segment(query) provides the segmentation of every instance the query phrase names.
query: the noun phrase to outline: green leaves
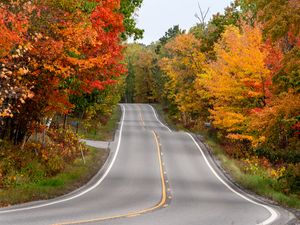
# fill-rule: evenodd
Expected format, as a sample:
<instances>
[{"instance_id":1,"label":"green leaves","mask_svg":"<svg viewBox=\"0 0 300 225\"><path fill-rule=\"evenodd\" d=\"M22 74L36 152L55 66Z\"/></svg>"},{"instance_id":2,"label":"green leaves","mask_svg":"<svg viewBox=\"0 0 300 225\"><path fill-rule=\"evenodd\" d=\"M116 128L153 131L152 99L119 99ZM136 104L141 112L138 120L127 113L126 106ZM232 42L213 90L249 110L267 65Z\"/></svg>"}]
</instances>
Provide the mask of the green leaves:
<instances>
[{"instance_id":1,"label":"green leaves","mask_svg":"<svg viewBox=\"0 0 300 225\"><path fill-rule=\"evenodd\" d=\"M125 32L123 32L121 36L123 40L127 40L129 37L133 37L134 40L137 40L142 38L143 36L144 30L137 28L136 25L137 25L134 17L135 12L141 7L143 0L122 0L121 2L121 6L120 11L124 16L124 18L123 23L125 28Z\"/></svg>"}]
</instances>

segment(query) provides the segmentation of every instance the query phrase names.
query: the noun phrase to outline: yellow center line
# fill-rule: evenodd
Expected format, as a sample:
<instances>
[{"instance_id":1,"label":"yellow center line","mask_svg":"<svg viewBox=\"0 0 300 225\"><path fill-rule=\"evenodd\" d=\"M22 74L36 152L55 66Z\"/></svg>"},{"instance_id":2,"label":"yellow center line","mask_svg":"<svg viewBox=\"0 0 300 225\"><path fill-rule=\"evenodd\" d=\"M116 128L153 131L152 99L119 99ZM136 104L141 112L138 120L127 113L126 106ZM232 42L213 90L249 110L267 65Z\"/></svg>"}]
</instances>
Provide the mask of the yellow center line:
<instances>
[{"instance_id":1,"label":"yellow center line","mask_svg":"<svg viewBox=\"0 0 300 225\"><path fill-rule=\"evenodd\" d=\"M141 108L138 104L140 118L140 122L144 129L145 129L145 124L142 114Z\"/></svg>"},{"instance_id":2,"label":"yellow center line","mask_svg":"<svg viewBox=\"0 0 300 225\"><path fill-rule=\"evenodd\" d=\"M128 218L138 216L142 214L144 214L166 206L167 196L165 180L163 168L162 164L161 151L159 143L157 134L153 131L152 130L156 144L158 157L160 170L161 183L162 187L162 195L161 199L159 203L152 207L136 211L130 212L126 214L116 215L114 216L102 217L91 219L85 220L81 220L69 222L65 222L52 225L64 225L81 224L86 223L97 222L114 219L123 218Z\"/></svg>"}]
</instances>

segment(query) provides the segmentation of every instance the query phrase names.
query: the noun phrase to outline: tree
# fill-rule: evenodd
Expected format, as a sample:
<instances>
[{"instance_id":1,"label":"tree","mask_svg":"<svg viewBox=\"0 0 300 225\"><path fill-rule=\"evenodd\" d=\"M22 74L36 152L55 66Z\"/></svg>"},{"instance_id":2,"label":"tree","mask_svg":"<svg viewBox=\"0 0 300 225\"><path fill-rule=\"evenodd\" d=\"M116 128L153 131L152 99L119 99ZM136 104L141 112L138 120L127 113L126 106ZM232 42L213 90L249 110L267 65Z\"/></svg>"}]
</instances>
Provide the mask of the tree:
<instances>
[{"instance_id":1,"label":"tree","mask_svg":"<svg viewBox=\"0 0 300 225\"><path fill-rule=\"evenodd\" d=\"M0 9L6 13L0 25L2 31L6 31L1 36L1 46L5 47L1 54L0 62L2 63L1 72L5 72L1 80L7 79L6 70L10 73L11 82L5 82L10 85L12 80L20 87L17 94L22 104L16 101L16 97L9 97L9 101L14 103L18 108L8 115L14 119L3 119L0 131L2 137L13 139L18 143L31 133L34 128L40 124L44 123L56 113L68 114L74 106L69 100L71 95L81 95L91 93L96 89L100 91L115 83L115 78L126 72L122 62L122 49L120 35L124 31L123 22L123 16L120 12L120 1L101 0L92 2L88 1L74 1L56 0L54 1L41 1L30 4L25 1L16 3L8 2ZM4 108L6 115L13 108L10 103L9 108ZM1 101L7 105L7 97L1 93L5 97Z\"/></svg>"},{"instance_id":2,"label":"tree","mask_svg":"<svg viewBox=\"0 0 300 225\"><path fill-rule=\"evenodd\" d=\"M286 38L289 33L296 37L299 35L300 29L300 4L299 0L287 0L289 1L281 0L275 0L271 1L263 0L244 0L244 3L253 6L249 8L257 14L259 21L263 23L264 27L264 33L266 37L271 37L274 41L282 38Z\"/></svg>"},{"instance_id":3,"label":"tree","mask_svg":"<svg viewBox=\"0 0 300 225\"><path fill-rule=\"evenodd\" d=\"M161 53L161 48L178 35L186 33L185 32L185 30L181 30L179 26L180 25L174 25L174 26L168 29L168 31L166 31L164 36L159 39L159 42L156 47L156 53L159 54Z\"/></svg>"},{"instance_id":4,"label":"tree","mask_svg":"<svg viewBox=\"0 0 300 225\"><path fill-rule=\"evenodd\" d=\"M133 16L135 14L136 10L140 8L142 3L142 0L122 0L121 2L121 6L120 11L124 16L124 22L125 32L122 33L122 39L125 40L129 37L133 36L134 40L141 39L143 36L144 30L140 29L136 27L136 22Z\"/></svg>"},{"instance_id":5,"label":"tree","mask_svg":"<svg viewBox=\"0 0 300 225\"><path fill-rule=\"evenodd\" d=\"M270 94L269 87L271 83L271 77L270 72L265 63L268 53L264 47L262 40L262 34L258 27L252 27L244 25L242 32L237 27L231 26L227 27L219 42L215 45L215 49L217 60L211 63L208 72L210 76L209 89L213 98L213 109L210 110L211 116L214 126L222 131L223 135L231 139L252 141L252 136L248 133L249 121L249 117L251 110L264 107Z\"/></svg>"},{"instance_id":6,"label":"tree","mask_svg":"<svg viewBox=\"0 0 300 225\"><path fill-rule=\"evenodd\" d=\"M254 134L254 146L258 153L266 156L274 162L278 162L282 161L290 163L300 163L300 155L298 150L300 145L299 137L300 133L300 95L291 91L279 96L274 96L268 105L262 109L254 111L251 117L250 129Z\"/></svg>"},{"instance_id":7,"label":"tree","mask_svg":"<svg viewBox=\"0 0 300 225\"><path fill-rule=\"evenodd\" d=\"M156 93L156 89L153 74L153 70L155 65L153 64L156 56L155 55L152 51L146 48L141 49L137 54L137 58L135 62L134 61L135 75L135 85L134 94L135 92L134 98L135 102L139 102L150 103L156 102L158 97Z\"/></svg>"},{"instance_id":8,"label":"tree","mask_svg":"<svg viewBox=\"0 0 300 225\"><path fill-rule=\"evenodd\" d=\"M135 67L134 65L137 60L138 54L143 48L143 46L139 44L128 44L126 47L124 55L125 55L125 58L127 66L127 75L126 80L125 93L123 97L125 102L133 103L134 102L135 90Z\"/></svg>"},{"instance_id":9,"label":"tree","mask_svg":"<svg viewBox=\"0 0 300 225\"><path fill-rule=\"evenodd\" d=\"M216 13L218 14L213 15L213 18L206 24L205 25L203 19L195 26L190 29L190 33L194 34L196 38L201 39L201 51L203 52L211 58L214 59L214 53L213 51L214 45L220 38L226 27L226 26L231 25L238 26L241 19L241 14L242 14L239 8L239 6L237 2L233 2L229 7L225 8L225 10L224 14ZM201 12L201 7L200 10Z\"/></svg>"},{"instance_id":10,"label":"tree","mask_svg":"<svg viewBox=\"0 0 300 225\"><path fill-rule=\"evenodd\" d=\"M166 93L165 93L171 104L176 108L180 115L176 115L178 112L172 112L187 125L195 120L198 116L206 110L200 106L206 105L202 101L202 97L197 93L195 82L198 76L202 74L205 67L205 56L200 52L201 42L195 38L192 34L182 34L177 36L165 45L165 49L167 57L163 58L160 63L161 68L168 78L167 82L165 85Z\"/></svg>"}]
</instances>

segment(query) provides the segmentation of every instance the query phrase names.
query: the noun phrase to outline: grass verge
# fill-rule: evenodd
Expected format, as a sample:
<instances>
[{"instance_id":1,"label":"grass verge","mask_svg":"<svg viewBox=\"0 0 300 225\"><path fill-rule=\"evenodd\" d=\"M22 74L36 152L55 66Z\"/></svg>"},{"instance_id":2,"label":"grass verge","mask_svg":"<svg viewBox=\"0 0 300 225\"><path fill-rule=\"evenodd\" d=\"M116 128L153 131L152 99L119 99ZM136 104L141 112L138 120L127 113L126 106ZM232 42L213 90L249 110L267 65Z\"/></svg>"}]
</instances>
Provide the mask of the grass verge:
<instances>
[{"instance_id":1,"label":"grass verge","mask_svg":"<svg viewBox=\"0 0 300 225\"><path fill-rule=\"evenodd\" d=\"M205 137L206 142L209 146L216 158L220 160L222 166L231 176L234 180L236 182L243 187L247 189L252 191L257 194L268 198L284 206L293 208L300 209L300 198L296 195L288 195L282 192L275 189L274 186L276 186L276 179L271 178L266 175L264 168L259 168L258 174L250 174L243 172L242 168L242 164L239 160L229 158L224 152L221 145L216 142L213 138Z\"/></svg>"},{"instance_id":2,"label":"grass verge","mask_svg":"<svg viewBox=\"0 0 300 225\"><path fill-rule=\"evenodd\" d=\"M105 162L108 155L108 151L106 150L93 148L89 147L88 153L85 157L86 161L86 164L84 164L81 158L76 159L72 165L67 165L63 172L53 177L49 178L44 178L39 180L35 182L18 185L14 187L7 189L0 189L0 206L6 206L37 200L43 200L53 198L70 192L78 188L84 184L94 176L102 166Z\"/></svg>"},{"instance_id":3,"label":"grass verge","mask_svg":"<svg viewBox=\"0 0 300 225\"><path fill-rule=\"evenodd\" d=\"M80 126L78 131L79 135L85 139L97 140L102 141L111 141L114 137L115 130L117 129L118 123L120 119L121 115L121 111L120 107L117 106L113 111L111 118L108 121L105 125L102 125L98 127L92 127L88 129L85 129L81 126Z\"/></svg>"},{"instance_id":4,"label":"grass verge","mask_svg":"<svg viewBox=\"0 0 300 225\"><path fill-rule=\"evenodd\" d=\"M265 174L264 168L259 168L258 175L249 174L244 172L242 168L243 166L241 162L235 159L233 159L227 156L221 145L214 139L203 133L206 144L209 146L216 158L220 161L223 168L233 179L236 182L241 186L259 195L263 196L272 200L286 207L300 209L300 200L299 196L295 195L288 195L282 192L275 189L274 186L276 186L276 180L263 175ZM179 124L175 124L162 109L161 105L153 105L159 114L162 119L167 123L170 128L177 130L187 130Z\"/></svg>"},{"instance_id":5,"label":"grass verge","mask_svg":"<svg viewBox=\"0 0 300 225\"><path fill-rule=\"evenodd\" d=\"M84 165L82 158L77 158L73 163L65 164L63 171L54 176L49 177L43 176L37 178L26 182L18 182L13 185L0 189L0 207L4 207L6 206L38 200L44 200L53 198L70 192L80 187L86 183L96 174L106 161L109 153L107 149L99 149L88 147L88 150L85 156L86 163ZM119 121L121 116L121 111L119 107L115 107L112 115L105 125L87 130L80 128L78 131L80 136L89 139L107 141L112 140ZM70 121L79 121L75 118L70 118ZM1 175L1 166L0 168L0 177ZM32 161L31 157L29 161Z\"/></svg>"}]
</instances>

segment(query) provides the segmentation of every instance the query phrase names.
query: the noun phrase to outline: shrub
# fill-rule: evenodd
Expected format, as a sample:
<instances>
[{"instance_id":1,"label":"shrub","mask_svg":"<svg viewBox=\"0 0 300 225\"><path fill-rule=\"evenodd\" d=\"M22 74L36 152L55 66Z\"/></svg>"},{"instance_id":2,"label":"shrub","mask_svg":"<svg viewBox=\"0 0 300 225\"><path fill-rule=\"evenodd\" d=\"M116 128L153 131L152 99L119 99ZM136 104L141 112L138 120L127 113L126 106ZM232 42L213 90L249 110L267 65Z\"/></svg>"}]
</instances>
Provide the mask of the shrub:
<instances>
[{"instance_id":1,"label":"shrub","mask_svg":"<svg viewBox=\"0 0 300 225\"><path fill-rule=\"evenodd\" d=\"M296 163L298 164L289 164L286 169L282 176L279 179L279 181L283 187L284 187L286 192L289 192L296 193L300 194L300 163Z\"/></svg>"},{"instance_id":2,"label":"shrub","mask_svg":"<svg viewBox=\"0 0 300 225\"><path fill-rule=\"evenodd\" d=\"M47 176L48 177L55 175L63 170L67 164L73 163L75 159L81 155L81 150L86 151L87 150L83 144L81 144L79 139L73 131L69 130L56 130L52 129L47 132L46 142L44 144L37 142L33 142L31 141L26 144L23 150L18 146L13 145L5 141L0 141L0 188L8 188L12 186L22 185L29 182L33 182L37 183Z\"/></svg>"},{"instance_id":3,"label":"shrub","mask_svg":"<svg viewBox=\"0 0 300 225\"><path fill-rule=\"evenodd\" d=\"M21 178L18 178L25 181L27 176L29 180L35 182L37 182L46 176L45 170L45 166L42 163L35 159L31 162L28 163L25 167L21 169L20 174L21 174Z\"/></svg>"}]
</instances>

